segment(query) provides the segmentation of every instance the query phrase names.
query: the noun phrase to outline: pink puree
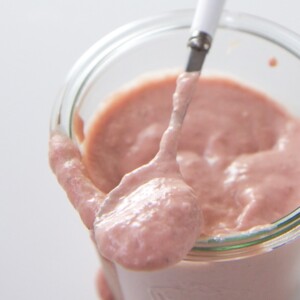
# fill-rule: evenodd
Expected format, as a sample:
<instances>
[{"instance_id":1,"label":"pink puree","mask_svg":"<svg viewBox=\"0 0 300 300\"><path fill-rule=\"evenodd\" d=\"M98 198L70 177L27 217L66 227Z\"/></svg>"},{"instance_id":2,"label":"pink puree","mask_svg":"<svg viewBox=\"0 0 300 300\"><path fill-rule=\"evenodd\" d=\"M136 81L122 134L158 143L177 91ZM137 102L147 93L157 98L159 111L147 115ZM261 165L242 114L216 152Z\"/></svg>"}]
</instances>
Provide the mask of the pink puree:
<instances>
[{"instance_id":1,"label":"pink puree","mask_svg":"<svg viewBox=\"0 0 300 300\"><path fill-rule=\"evenodd\" d=\"M300 200L300 155L300 122L265 96L253 90L226 79L203 79L195 81L191 76L188 88L179 85L177 92L180 98L176 103L176 94L174 98L175 107L180 102L188 104L187 92L196 81L196 87L183 126L177 151L177 141L185 108L179 108L183 113L179 119L174 117L159 149L160 140L167 127L172 109L172 97L176 84L176 76L171 75L142 81L133 87L115 94L105 109L97 114L85 137L82 161L78 151L67 138L57 133L53 134L50 143L50 164L74 206L78 209L85 224L91 229L96 218L94 230L96 243L101 254L106 258L133 269L152 269L165 267L182 259L192 246L198 236L217 235L246 230L271 223L298 207ZM122 177L133 170L132 174ZM142 168L134 170L145 164Z\"/></svg>"}]
</instances>

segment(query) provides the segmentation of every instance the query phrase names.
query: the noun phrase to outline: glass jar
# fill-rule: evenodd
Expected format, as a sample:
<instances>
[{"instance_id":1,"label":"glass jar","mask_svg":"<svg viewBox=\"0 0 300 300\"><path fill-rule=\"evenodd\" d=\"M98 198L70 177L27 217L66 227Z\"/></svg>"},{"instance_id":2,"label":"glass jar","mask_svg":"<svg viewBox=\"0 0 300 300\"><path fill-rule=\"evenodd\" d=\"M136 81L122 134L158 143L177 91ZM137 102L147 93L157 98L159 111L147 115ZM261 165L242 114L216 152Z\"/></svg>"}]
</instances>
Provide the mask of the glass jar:
<instances>
[{"instance_id":1,"label":"glass jar","mask_svg":"<svg viewBox=\"0 0 300 300\"><path fill-rule=\"evenodd\" d=\"M289 215L262 229L223 237L211 237L198 240L194 247L183 261L169 268L157 271L145 272L131 271L102 258L103 269L110 288L116 300L165 299L180 300L184 299L195 300L267 300L295 300L300 298L300 207ZM193 12L188 10L168 13L130 24L119 29L100 40L80 58L70 73L59 101L54 109L51 122L51 129L58 129L66 133L80 149L84 146L84 132L88 129L89 122L108 96L141 75L172 69L184 69L189 51L186 46L189 35L190 23L193 17ZM203 76L215 74L231 77L270 96L296 115L300 116L300 83L300 37L293 33L275 24L259 18L239 13L224 12L202 72ZM78 124L82 127L79 131Z\"/></svg>"}]
</instances>

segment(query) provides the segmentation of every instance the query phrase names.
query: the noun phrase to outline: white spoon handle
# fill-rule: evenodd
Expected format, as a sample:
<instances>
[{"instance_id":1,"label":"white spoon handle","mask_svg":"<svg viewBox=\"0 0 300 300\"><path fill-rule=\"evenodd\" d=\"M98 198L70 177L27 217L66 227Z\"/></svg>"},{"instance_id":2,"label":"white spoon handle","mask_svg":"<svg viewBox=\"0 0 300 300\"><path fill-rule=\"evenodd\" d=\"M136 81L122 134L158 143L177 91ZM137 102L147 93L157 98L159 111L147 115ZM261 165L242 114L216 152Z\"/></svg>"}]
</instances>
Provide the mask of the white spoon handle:
<instances>
[{"instance_id":1,"label":"white spoon handle","mask_svg":"<svg viewBox=\"0 0 300 300\"><path fill-rule=\"evenodd\" d=\"M198 2L195 14L191 28L192 32L192 34L195 32L203 32L207 34L212 38L213 37L218 24L219 20L225 1L226 0L198 0Z\"/></svg>"},{"instance_id":2,"label":"white spoon handle","mask_svg":"<svg viewBox=\"0 0 300 300\"><path fill-rule=\"evenodd\" d=\"M186 68L186 72L193 72L197 71L200 72L205 59L205 57L211 46L212 40L215 32L218 25L219 20L225 1L226 0L198 0L198 2L193 22L191 28L191 36L188 42L188 46L191 48L190 54Z\"/></svg>"}]
</instances>

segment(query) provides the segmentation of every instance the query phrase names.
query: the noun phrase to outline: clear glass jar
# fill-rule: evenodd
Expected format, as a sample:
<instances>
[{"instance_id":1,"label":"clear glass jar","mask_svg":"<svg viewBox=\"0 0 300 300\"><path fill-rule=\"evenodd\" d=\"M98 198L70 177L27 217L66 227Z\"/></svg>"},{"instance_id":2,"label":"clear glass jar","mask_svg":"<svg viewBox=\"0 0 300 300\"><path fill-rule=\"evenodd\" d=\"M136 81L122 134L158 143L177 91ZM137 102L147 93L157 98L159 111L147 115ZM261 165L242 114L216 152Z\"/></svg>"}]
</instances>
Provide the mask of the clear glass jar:
<instances>
[{"instance_id":1,"label":"clear glass jar","mask_svg":"<svg viewBox=\"0 0 300 300\"><path fill-rule=\"evenodd\" d=\"M300 208L264 229L219 238L213 236L206 239L199 239L192 250L184 260L176 265L163 270L148 272L136 272L127 270L104 259L102 261L105 275L116 300L154 299L191 300L267 300L295 300L300 298ZM84 143L83 136L75 134L75 125L81 123L83 132L87 129L90 120L108 96L141 75L168 69L184 69L189 51L186 46L193 12L188 10L169 13L130 24L119 29L100 40L80 58L70 73L59 101L54 109L51 122L51 129L59 129L69 135L80 149ZM202 75L220 74L234 78L265 93L286 107L294 114L300 116L300 83L300 37L293 33L275 24L259 18L239 13L224 12L211 49L204 66Z\"/></svg>"}]
</instances>

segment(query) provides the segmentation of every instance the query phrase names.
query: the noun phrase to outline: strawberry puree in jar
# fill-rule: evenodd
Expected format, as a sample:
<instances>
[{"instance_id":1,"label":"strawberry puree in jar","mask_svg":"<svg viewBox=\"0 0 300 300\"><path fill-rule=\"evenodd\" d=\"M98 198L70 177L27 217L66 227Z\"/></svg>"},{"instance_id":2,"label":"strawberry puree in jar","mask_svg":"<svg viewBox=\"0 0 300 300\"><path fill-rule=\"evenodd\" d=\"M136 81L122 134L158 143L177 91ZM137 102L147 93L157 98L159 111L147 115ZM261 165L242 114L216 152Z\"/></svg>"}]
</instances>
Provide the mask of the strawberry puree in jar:
<instances>
[{"instance_id":1,"label":"strawberry puree in jar","mask_svg":"<svg viewBox=\"0 0 300 300\"><path fill-rule=\"evenodd\" d=\"M53 118L50 142L50 165L91 234L100 255L103 270L99 274L99 289L104 300L167 299L215 300L256 299L295 300L299 298L300 287L299 196L300 164L298 152L300 147L300 127L297 100L298 86L270 71L282 72L285 64L290 72L297 72L298 58L285 49L286 53L277 45L281 43L271 36L264 40L269 23L260 24L255 18L226 13L221 20L221 29L206 63L203 76L185 89L179 82L175 96L177 73L165 73L140 79L139 74L157 69L157 59L161 67L171 66L186 55L181 53L165 57L163 49L158 51L163 57L152 55L126 69L130 73L123 78L121 65L144 56L146 52L138 50L141 44L154 42L153 49L170 47L181 42L182 35L173 32L179 23L188 27L189 14L161 16L152 22L147 21L136 26L156 33L147 42L142 38L140 43L125 40L114 46L122 47L128 42L126 52L100 56L106 45L100 43L98 52L92 49L76 67L63 94L63 101ZM264 52L270 48L283 64L273 69L258 61L265 62ZM246 63L253 43L257 49L256 64L251 63L241 70L235 59ZM217 69L219 73L238 74L239 81L226 76L205 76L208 69ZM185 116L185 108L176 105L177 94L191 102ZM230 48L238 40L241 45L240 49ZM176 114L181 122L168 121ZM135 83L123 88L119 88L133 79ZM295 38L289 42L297 43ZM134 38L139 39L139 33Z\"/></svg>"}]
</instances>

